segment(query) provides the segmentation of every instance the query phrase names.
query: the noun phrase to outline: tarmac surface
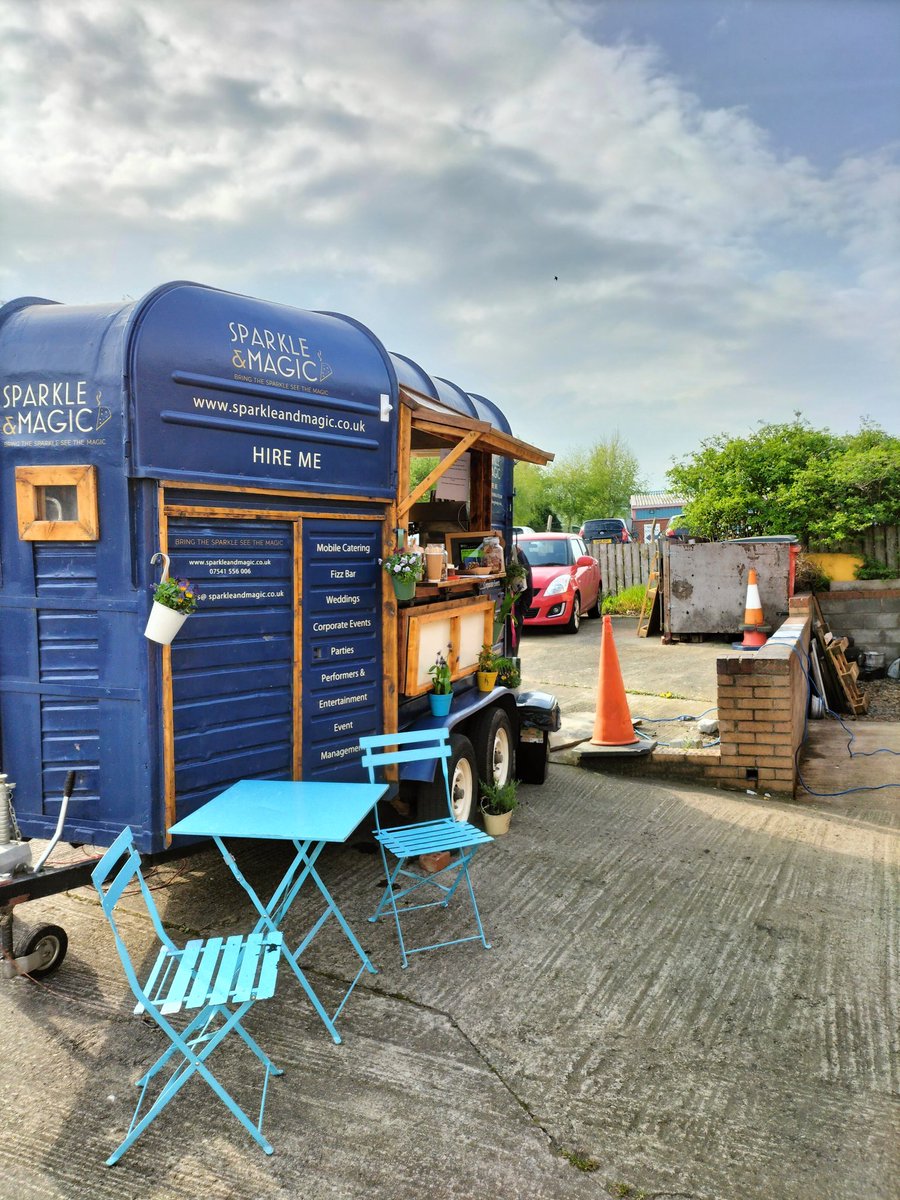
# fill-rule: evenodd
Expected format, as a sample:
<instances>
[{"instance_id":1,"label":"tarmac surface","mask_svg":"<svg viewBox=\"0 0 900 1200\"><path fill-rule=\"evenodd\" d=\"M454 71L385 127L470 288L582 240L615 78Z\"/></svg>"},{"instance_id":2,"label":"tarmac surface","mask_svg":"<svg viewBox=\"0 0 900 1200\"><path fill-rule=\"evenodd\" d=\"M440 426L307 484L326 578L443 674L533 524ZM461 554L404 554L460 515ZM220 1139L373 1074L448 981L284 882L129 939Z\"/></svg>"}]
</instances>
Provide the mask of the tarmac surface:
<instances>
[{"instance_id":1,"label":"tarmac surface","mask_svg":"<svg viewBox=\"0 0 900 1200\"><path fill-rule=\"evenodd\" d=\"M380 860L360 845L325 849L319 870L380 972L363 978L340 1018L343 1045L334 1045L290 974L282 971L275 1000L257 1006L247 1024L286 1074L271 1081L264 1128L276 1154L265 1157L203 1083L194 1079L114 1169L102 1165L127 1128L135 1096L133 1082L165 1046L155 1027L135 1016L109 930L90 888L18 908L18 936L47 921L63 925L71 942L65 965L41 984L0 980L0 1024L5 1034L0 1069L0 1197L21 1200L153 1198L364 1197L368 1200L649 1197L659 1200L896 1200L899 1165L897 1000L900 788L800 803L595 773L555 762L543 787L523 787L511 834L481 851L472 872L492 950L473 943L418 956L403 971L391 924L366 922L379 893ZM253 923L248 902L213 849L157 871L155 897L174 938L231 932ZM570 710L590 715L597 658L588 650L599 624L574 639L525 638L524 683L539 685L538 654L559 655L565 641L584 662L583 679L567 678ZM316 989L327 998L355 974L355 958L332 921L303 958ZM220 1080L251 1110L260 1084L254 1061L235 1038L211 1060ZM246 843L235 846L241 865L261 893L273 888L286 864L284 847ZM147 961L154 939L136 901L126 926ZM318 912L301 897L285 928L297 941ZM434 938L464 912L456 901L449 911L419 914ZM707 646L659 647L657 663L699 660ZM695 691L669 666L670 685L647 690ZM690 703L709 706L700 683ZM645 703L686 704L648 695Z\"/></svg>"}]
</instances>

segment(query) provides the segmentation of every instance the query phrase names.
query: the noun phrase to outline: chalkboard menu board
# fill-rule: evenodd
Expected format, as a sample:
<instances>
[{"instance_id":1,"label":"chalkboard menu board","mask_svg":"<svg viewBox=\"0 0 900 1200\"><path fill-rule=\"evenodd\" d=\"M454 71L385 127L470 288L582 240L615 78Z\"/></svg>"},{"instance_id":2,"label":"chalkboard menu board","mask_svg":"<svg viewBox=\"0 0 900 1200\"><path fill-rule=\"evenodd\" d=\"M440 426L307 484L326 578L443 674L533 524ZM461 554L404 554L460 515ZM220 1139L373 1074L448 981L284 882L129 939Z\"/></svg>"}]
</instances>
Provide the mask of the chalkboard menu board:
<instances>
[{"instance_id":1,"label":"chalkboard menu board","mask_svg":"<svg viewBox=\"0 0 900 1200\"><path fill-rule=\"evenodd\" d=\"M372 521L306 519L303 530L303 777L327 779L360 778L358 737L382 731L382 662L380 629L381 597L381 572L378 560L381 547L381 523Z\"/></svg>"}]
</instances>

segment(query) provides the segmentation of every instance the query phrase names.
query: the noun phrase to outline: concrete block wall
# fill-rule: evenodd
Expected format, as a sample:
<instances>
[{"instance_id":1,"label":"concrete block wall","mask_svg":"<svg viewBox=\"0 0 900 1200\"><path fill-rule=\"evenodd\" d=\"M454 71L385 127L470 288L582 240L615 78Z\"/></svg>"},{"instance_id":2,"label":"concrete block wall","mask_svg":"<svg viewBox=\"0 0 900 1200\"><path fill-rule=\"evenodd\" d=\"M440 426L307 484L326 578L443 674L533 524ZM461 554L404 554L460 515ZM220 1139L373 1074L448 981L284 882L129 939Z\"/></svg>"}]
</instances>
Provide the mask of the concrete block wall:
<instances>
[{"instance_id":1,"label":"concrete block wall","mask_svg":"<svg viewBox=\"0 0 900 1200\"><path fill-rule=\"evenodd\" d=\"M900 579L883 581L855 581L851 583L832 583L830 592L819 593L817 597L823 615L835 637L852 636L854 646L863 651L882 652L885 656L885 666L900 656Z\"/></svg>"}]
</instances>

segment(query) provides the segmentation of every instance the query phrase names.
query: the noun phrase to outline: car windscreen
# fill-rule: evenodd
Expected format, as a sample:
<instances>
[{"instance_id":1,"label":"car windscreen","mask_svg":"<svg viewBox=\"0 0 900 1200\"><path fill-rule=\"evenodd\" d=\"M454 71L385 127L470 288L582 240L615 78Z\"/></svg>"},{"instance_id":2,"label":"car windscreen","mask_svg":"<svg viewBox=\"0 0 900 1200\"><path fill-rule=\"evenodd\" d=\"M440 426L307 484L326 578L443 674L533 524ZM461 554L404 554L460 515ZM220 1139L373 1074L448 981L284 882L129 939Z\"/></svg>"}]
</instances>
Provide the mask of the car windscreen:
<instances>
[{"instance_id":1,"label":"car windscreen","mask_svg":"<svg viewBox=\"0 0 900 1200\"><path fill-rule=\"evenodd\" d=\"M519 540L519 547L524 553L530 566L569 566L574 562L569 539L529 539L525 541Z\"/></svg>"},{"instance_id":2,"label":"car windscreen","mask_svg":"<svg viewBox=\"0 0 900 1200\"><path fill-rule=\"evenodd\" d=\"M622 522L615 520L603 521L599 520L597 521L590 521L585 523L585 538L600 536L620 536L623 528Z\"/></svg>"}]
</instances>

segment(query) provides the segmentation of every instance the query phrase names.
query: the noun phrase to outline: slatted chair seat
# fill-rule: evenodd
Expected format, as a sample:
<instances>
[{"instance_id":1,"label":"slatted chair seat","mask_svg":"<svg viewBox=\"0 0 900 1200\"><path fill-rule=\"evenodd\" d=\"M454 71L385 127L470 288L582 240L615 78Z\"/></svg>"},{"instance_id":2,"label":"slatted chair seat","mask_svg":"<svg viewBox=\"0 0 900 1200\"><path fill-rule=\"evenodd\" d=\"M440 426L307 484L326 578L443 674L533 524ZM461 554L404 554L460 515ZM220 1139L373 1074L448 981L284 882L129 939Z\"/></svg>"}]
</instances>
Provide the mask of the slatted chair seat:
<instances>
[{"instance_id":1,"label":"slatted chair seat","mask_svg":"<svg viewBox=\"0 0 900 1200\"><path fill-rule=\"evenodd\" d=\"M459 822L452 819L441 819L436 821L408 826L384 829L376 832L376 839L397 857L416 857L441 851L451 851L470 846L479 846L493 841L492 837L468 822Z\"/></svg>"},{"instance_id":2,"label":"slatted chair seat","mask_svg":"<svg viewBox=\"0 0 900 1200\"><path fill-rule=\"evenodd\" d=\"M182 949L176 946L164 929L151 894L142 875L140 857L134 847L131 829L125 828L91 873L105 915L110 924L124 971L137 1002L134 1012L150 1016L170 1040L168 1047L136 1084L141 1089L127 1135L106 1162L114 1165L194 1074L199 1074L265 1152L270 1155L274 1150L261 1132L269 1078L283 1073L267 1056L241 1023L253 1005L274 995L283 940L282 933L273 931L191 940ZM261 1063L264 1073L258 1119L254 1123L210 1071L206 1061L229 1033L236 1033ZM128 886L136 883L161 946L144 984L139 980L115 918L115 907ZM160 1071L168 1067L171 1074L144 1112L148 1087ZM168 1019L183 1009L197 1012L184 1029L178 1030Z\"/></svg>"},{"instance_id":3,"label":"slatted chair seat","mask_svg":"<svg viewBox=\"0 0 900 1200\"><path fill-rule=\"evenodd\" d=\"M277 982L278 952L283 941L282 933L234 935L225 939L218 937L206 940L194 939L173 954L166 946L162 946L144 986L150 1000L164 1015L172 1015L183 1009L196 1009L208 1004L235 1004L271 998ZM142 1002L133 1009L137 1016L146 1010Z\"/></svg>"},{"instance_id":4,"label":"slatted chair seat","mask_svg":"<svg viewBox=\"0 0 900 1200\"><path fill-rule=\"evenodd\" d=\"M384 893L370 921L375 922L389 909L393 915L401 951L402 967L407 968L409 955L478 940L489 949L469 872L470 865L480 847L494 839L471 823L458 821L453 816L447 765L451 752L448 729L436 729L359 738L363 754L361 761L374 784L376 770L384 766L429 759L436 760L443 775L448 813L448 818L381 829L377 808L375 838L379 845L386 878ZM400 920L417 911L438 906L446 908L462 883L469 899L477 932L443 941L414 946L407 945ZM444 851L450 852L450 863L436 871L426 872L416 866L420 857ZM409 896L424 888L435 888L440 894L439 899L417 904L407 903ZM396 858L396 865L390 870L387 857L388 852Z\"/></svg>"}]
</instances>

